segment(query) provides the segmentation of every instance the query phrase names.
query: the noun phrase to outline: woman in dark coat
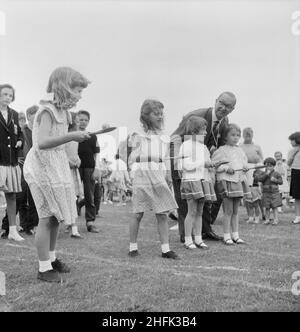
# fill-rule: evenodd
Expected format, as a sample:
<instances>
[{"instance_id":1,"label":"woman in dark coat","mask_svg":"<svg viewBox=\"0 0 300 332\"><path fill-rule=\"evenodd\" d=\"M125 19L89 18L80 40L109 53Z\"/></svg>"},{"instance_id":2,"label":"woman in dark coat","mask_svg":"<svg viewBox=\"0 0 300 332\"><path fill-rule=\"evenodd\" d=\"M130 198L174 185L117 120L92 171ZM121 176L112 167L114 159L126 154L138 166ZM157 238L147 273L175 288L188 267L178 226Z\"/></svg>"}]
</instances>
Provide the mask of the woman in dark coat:
<instances>
[{"instance_id":1,"label":"woman in dark coat","mask_svg":"<svg viewBox=\"0 0 300 332\"><path fill-rule=\"evenodd\" d=\"M19 127L18 113L9 107L9 104L15 100L15 90L10 84L5 84L0 86L0 190L4 191L7 204L7 212L9 223L9 231L8 238L12 240L19 241L25 240L18 234L16 227L16 193L21 192L21 170L18 164L18 150L23 146L23 138L20 126Z\"/></svg>"}]
</instances>

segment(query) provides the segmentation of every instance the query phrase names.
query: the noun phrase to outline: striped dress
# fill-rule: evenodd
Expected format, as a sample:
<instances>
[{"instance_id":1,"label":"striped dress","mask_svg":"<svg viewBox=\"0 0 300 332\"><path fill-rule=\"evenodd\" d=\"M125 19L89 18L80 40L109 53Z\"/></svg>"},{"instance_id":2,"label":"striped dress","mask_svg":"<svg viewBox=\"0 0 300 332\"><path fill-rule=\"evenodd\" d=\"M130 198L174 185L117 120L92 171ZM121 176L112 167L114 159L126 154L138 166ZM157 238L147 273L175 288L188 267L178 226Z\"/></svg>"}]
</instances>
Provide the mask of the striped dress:
<instances>
[{"instance_id":1,"label":"striped dress","mask_svg":"<svg viewBox=\"0 0 300 332\"><path fill-rule=\"evenodd\" d=\"M137 156L158 156L167 157L168 153L168 145L169 141L165 135L158 135L150 131L143 134L135 135L132 143L134 148L129 158L129 165L131 168L131 175L133 178L133 213L139 213L148 211L152 211L157 214L166 213L172 210L177 209L177 205L172 193L166 181L167 169L169 167L169 163L161 162L163 163L149 162L135 162Z\"/></svg>"}]
</instances>

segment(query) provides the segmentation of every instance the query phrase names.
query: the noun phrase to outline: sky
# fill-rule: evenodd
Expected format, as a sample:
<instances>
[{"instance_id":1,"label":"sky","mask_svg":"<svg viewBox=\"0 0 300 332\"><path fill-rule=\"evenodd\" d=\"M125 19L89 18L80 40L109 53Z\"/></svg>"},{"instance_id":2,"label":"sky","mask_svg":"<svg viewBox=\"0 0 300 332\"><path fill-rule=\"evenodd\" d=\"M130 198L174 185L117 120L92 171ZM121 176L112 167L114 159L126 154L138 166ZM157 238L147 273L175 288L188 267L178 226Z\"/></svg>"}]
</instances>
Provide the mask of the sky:
<instances>
[{"instance_id":1,"label":"sky","mask_svg":"<svg viewBox=\"0 0 300 332\"><path fill-rule=\"evenodd\" d=\"M112 126L125 127L128 133L140 130L139 118L140 108L145 98L159 99L165 105L165 133L172 134L185 114L195 109L214 106L215 100L222 91L232 91L237 97L236 108L229 119L243 128L251 126L254 131L254 141L261 146L265 157L273 155L279 149L285 156L290 148L288 137L292 132L300 131L300 36L292 33L293 13L300 11L300 1L151 1L0 1L0 83L10 83L16 88L16 100L11 106L18 111L23 111L43 98L50 73L58 66L70 66L84 74L92 83L84 90L82 99L76 108L88 110L91 114L90 131L100 129L105 122ZM100 135L99 140L104 141L104 137Z\"/></svg>"}]
</instances>

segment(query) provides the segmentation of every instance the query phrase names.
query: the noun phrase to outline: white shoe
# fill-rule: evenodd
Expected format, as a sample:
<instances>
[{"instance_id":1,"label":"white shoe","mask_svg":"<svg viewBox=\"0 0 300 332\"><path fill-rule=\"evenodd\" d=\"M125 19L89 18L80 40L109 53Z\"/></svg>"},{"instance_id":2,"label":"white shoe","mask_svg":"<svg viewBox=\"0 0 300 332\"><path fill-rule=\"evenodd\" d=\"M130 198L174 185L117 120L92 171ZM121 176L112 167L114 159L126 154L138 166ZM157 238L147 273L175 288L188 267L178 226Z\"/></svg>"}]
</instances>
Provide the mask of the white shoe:
<instances>
[{"instance_id":1,"label":"white shoe","mask_svg":"<svg viewBox=\"0 0 300 332\"><path fill-rule=\"evenodd\" d=\"M105 205L107 205L107 201L106 201L102 203Z\"/></svg>"},{"instance_id":2,"label":"white shoe","mask_svg":"<svg viewBox=\"0 0 300 332\"><path fill-rule=\"evenodd\" d=\"M282 207L278 207L278 212L280 213L284 212L282 210Z\"/></svg>"},{"instance_id":3,"label":"white shoe","mask_svg":"<svg viewBox=\"0 0 300 332\"><path fill-rule=\"evenodd\" d=\"M248 224L254 223L254 219L255 218L251 217L245 222Z\"/></svg>"},{"instance_id":4,"label":"white shoe","mask_svg":"<svg viewBox=\"0 0 300 332\"><path fill-rule=\"evenodd\" d=\"M169 229L172 230L177 231L179 227L178 228L178 224L177 224L173 226Z\"/></svg>"},{"instance_id":5,"label":"white shoe","mask_svg":"<svg viewBox=\"0 0 300 332\"><path fill-rule=\"evenodd\" d=\"M8 238L9 240L13 240L18 242L26 240L22 237L17 233L12 233L14 234L9 233Z\"/></svg>"},{"instance_id":6,"label":"white shoe","mask_svg":"<svg viewBox=\"0 0 300 332\"><path fill-rule=\"evenodd\" d=\"M260 218L258 217L256 217L254 221L255 224L259 224L260 222Z\"/></svg>"},{"instance_id":7,"label":"white shoe","mask_svg":"<svg viewBox=\"0 0 300 332\"><path fill-rule=\"evenodd\" d=\"M300 223L300 219L297 219L297 218L291 222L294 224L296 224Z\"/></svg>"}]
</instances>

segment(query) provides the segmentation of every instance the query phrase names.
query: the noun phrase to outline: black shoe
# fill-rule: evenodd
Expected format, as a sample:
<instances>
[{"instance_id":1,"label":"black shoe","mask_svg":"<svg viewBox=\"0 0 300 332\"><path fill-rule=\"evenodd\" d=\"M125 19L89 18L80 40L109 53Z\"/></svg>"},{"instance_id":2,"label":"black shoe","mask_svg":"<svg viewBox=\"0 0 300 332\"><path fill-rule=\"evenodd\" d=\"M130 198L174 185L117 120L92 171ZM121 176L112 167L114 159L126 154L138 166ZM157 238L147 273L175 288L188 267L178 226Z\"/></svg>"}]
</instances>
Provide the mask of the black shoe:
<instances>
[{"instance_id":1,"label":"black shoe","mask_svg":"<svg viewBox=\"0 0 300 332\"><path fill-rule=\"evenodd\" d=\"M97 226L91 225L87 225L87 231L90 232L95 233L99 233L99 230L95 227Z\"/></svg>"},{"instance_id":2,"label":"black shoe","mask_svg":"<svg viewBox=\"0 0 300 332\"><path fill-rule=\"evenodd\" d=\"M61 283L63 282L63 280L60 276L58 272L54 270L47 270L49 271L42 272L38 272L38 274L37 279L48 282L52 282Z\"/></svg>"},{"instance_id":3,"label":"black shoe","mask_svg":"<svg viewBox=\"0 0 300 332\"><path fill-rule=\"evenodd\" d=\"M208 232L202 234L202 239L211 239L209 240L219 241L223 240L223 238L219 236L215 233L212 231Z\"/></svg>"},{"instance_id":4,"label":"black shoe","mask_svg":"<svg viewBox=\"0 0 300 332\"><path fill-rule=\"evenodd\" d=\"M131 257L135 257L139 255L138 250L132 250L134 251L129 251L128 256Z\"/></svg>"},{"instance_id":5,"label":"black shoe","mask_svg":"<svg viewBox=\"0 0 300 332\"><path fill-rule=\"evenodd\" d=\"M55 261L51 263L53 270L57 271L55 272L64 273L68 273L70 272L70 268L64 263L58 259L55 260Z\"/></svg>"},{"instance_id":6,"label":"black shoe","mask_svg":"<svg viewBox=\"0 0 300 332\"><path fill-rule=\"evenodd\" d=\"M185 243L185 236L184 235L180 235L180 241L181 243Z\"/></svg>"},{"instance_id":7,"label":"black shoe","mask_svg":"<svg viewBox=\"0 0 300 332\"><path fill-rule=\"evenodd\" d=\"M175 259L173 260L178 260L180 259L177 254L173 251L169 251L165 253L162 253L162 257L164 258Z\"/></svg>"},{"instance_id":8,"label":"black shoe","mask_svg":"<svg viewBox=\"0 0 300 332\"><path fill-rule=\"evenodd\" d=\"M33 230L33 229L29 230L26 230L24 231L26 235L34 235L35 233Z\"/></svg>"},{"instance_id":9,"label":"black shoe","mask_svg":"<svg viewBox=\"0 0 300 332\"><path fill-rule=\"evenodd\" d=\"M173 213L169 213L168 216L169 218L175 221L179 220L178 219Z\"/></svg>"}]
</instances>

